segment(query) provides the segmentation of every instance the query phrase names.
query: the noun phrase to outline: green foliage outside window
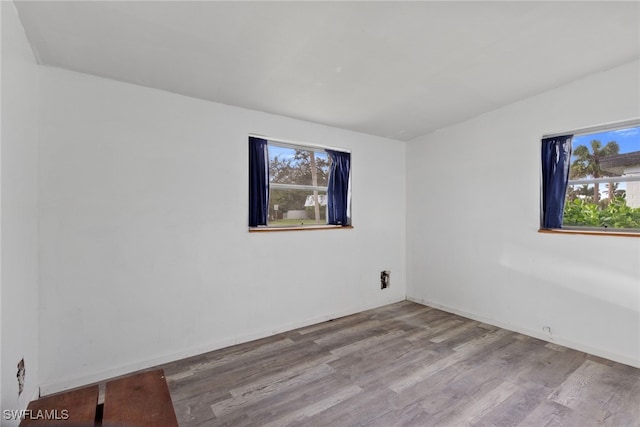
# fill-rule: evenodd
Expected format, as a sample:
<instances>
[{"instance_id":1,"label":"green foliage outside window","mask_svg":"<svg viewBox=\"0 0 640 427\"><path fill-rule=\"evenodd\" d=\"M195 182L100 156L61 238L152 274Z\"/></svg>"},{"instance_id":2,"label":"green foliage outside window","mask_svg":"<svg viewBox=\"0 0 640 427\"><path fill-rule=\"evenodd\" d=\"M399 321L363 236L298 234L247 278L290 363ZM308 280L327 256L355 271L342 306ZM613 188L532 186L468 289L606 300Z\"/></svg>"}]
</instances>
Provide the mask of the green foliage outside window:
<instances>
[{"instance_id":1,"label":"green foliage outside window","mask_svg":"<svg viewBox=\"0 0 640 427\"><path fill-rule=\"evenodd\" d=\"M575 199L566 203L564 210L563 225L570 226L584 226L614 228L640 228L640 208L632 208L626 205L626 201L624 197L617 197L609 203L604 208L597 204L581 199Z\"/></svg>"},{"instance_id":2,"label":"green foliage outside window","mask_svg":"<svg viewBox=\"0 0 640 427\"><path fill-rule=\"evenodd\" d=\"M607 198L601 198L599 184L568 187L563 217L563 226L581 226L603 228L613 228L640 229L640 208L629 207L626 202L626 191L618 188L618 183L611 182L606 184L607 192ZM614 177L620 175L601 169L600 162L605 158L619 154L619 146L617 142L611 141L604 145L598 140L591 140L589 146L579 145L573 150L573 160L570 171L570 179Z\"/></svg>"}]
</instances>

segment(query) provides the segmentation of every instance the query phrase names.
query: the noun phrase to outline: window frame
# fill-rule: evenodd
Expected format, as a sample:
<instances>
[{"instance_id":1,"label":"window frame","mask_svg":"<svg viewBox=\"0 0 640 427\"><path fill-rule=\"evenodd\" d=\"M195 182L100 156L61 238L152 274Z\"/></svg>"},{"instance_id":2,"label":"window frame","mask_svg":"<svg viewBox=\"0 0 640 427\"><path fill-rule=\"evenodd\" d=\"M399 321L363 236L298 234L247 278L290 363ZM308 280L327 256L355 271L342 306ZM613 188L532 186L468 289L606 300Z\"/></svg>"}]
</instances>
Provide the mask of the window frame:
<instances>
[{"instance_id":1,"label":"window frame","mask_svg":"<svg viewBox=\"0 0 640 427\"><path fill-rule=\"evenodd\" d=\"M270 145L282 148L287 148L295 150L302 150L327 153L327 149L351 154L351 151L343 148L337 148L309 143L269 137L262 135L249 133L249 137L259 138L267 141L267 153ZM269 221L266 225L260 225L256 227L249 226L249 232L267 232L290 231L324 230L327 229L352 229L351 218L350 214L350 224L346 225L322 224L296 225L269 225ZM299 184L286 184L269 182L269 196L272 189L289 190L297 190L320 191L328 194L328 186L318 186ZM349 193L348 191L349 209L348 211L351 215L351 170L349 176ZM270 165L267 164L267 170Z\"/></svg>"},{"instance_id":2,"label":"window frame","mask_svg":"<svg viewBox=\"0 0 640 427\"><path fill-rule=\"evenodd\" d=\"M542 226L543 216L542 207L543 191L541 174L540 179L540 221L539 232L544 233L596 235L603 235L633 237L640 237L640 228L617 228L565 225L563 224L561 228L546 228ZM602 132L619 130L636 127L640 127L640 118L634 118L621 121L577 129L576 130L543 135L540 140L541 144L544 139L563 136L564 135L572 135L572 149L573 147L573 138ZM567 181L567 191L565 191L565 199L569 186L574 185L599 183L640 182L640 176L619 176L617 177L589 178L581 178Z\"/></svg>"}]
</instances>

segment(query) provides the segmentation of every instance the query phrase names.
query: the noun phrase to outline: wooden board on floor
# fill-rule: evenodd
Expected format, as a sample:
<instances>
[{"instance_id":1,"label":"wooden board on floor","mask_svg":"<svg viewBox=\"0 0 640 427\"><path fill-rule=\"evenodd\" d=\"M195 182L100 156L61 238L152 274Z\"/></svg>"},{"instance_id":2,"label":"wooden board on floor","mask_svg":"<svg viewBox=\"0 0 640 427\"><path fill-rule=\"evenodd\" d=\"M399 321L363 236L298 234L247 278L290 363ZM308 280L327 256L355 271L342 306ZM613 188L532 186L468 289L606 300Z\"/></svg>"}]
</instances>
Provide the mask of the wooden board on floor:
<instances>
[{"instance_id":1,"label":"wooden board on floor","mask_svg":"<svg viewBox=\"0 0 640 427\"><path fill-rule=\"evenodd\" d=\"M366 426L370 427L407 426L536 426L547 425L615 427L627 426L640 427L640 370L496 327L406 301L357 314L163 365L181 427L266 426Z\"/></svg>"},{"instance_id":2,"label":"wooden board on floor","mask_svg":"<svg viewBox=\"0 0 640 427\"><path fill-rule=\"evenodd\" d=\"M71 425L75 427L93 427L95 423L96 411L98 399L99 386L95 385L50 396L43 397L30 403L28 407L27 418L20 423L20 427L33 426L48 426Z\"/></svg>"},{"instance_id":3,"label":"wooden board on floor","mask_svg":"<svg viewBox=\"0 0 640 427\"><path fill-rule=\"evenodd\" d=\"M129 427L177 427L178 425L163 370L155 370L134 375L107 382L106 387L102 423L102 427L119 427L125 425Z\"/></svg>"}]
</instances>

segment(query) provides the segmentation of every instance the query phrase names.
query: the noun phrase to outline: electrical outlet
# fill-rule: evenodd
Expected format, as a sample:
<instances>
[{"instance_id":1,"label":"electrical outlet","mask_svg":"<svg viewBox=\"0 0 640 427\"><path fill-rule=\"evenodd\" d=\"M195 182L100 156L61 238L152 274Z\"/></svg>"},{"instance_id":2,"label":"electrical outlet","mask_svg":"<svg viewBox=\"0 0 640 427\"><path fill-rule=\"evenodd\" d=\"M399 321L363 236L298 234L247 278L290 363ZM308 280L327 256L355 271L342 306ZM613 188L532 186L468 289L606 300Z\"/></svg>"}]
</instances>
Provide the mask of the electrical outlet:
<instances>
[{"instance_id":1,"label":"electrical outlet","mask_svg":"<svg viewBox=\"0 0 640 427\"><path fill-rule=\"evenodd\" d=\"M385 289L389 287L390 285L390 271L386 270L380 273L380 283L381 289Z\"/></svg>"}]
</instances>

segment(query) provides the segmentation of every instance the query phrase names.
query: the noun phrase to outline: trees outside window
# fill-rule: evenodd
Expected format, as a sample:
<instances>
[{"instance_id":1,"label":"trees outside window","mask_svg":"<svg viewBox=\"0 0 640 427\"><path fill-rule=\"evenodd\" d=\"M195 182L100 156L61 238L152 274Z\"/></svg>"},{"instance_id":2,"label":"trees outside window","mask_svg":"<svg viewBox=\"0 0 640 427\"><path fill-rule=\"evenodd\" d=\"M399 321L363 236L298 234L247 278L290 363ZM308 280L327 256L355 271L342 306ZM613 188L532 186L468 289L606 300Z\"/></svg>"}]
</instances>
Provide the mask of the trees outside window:
<instances>
[{"instance_id":1,"label":"trees outside window","mask_svg":"<svg viewBox=\"0 0 640 427\"><path fill-rule=\"evenodd\" d=\"M633 231L640 231L640 203L634 201L640 197L640 126L636 126L583 135L574 136L572 143L572 153L569 174L569 184L567 188L563 218L563 226L576 227L626 229ZM605 145L601 141L608 141ZM607 187L602 188L601 184Z\"/></svg>"},{"instance_id":2,"label":"trees outside window","mask_svg":"<svg viewBox=\"0 0 640 427\"><path fill-rule=\"evenodd\" d=\"M573 153L574 160L571 165L570 174L570 179L575 179L588 177L595 178L618 176L620 175L602 169L600 163L602 159L608 157L619 154L620 147L617 142L613 141L608 142L603 148L601 141L597 140L591 140L589 144L590 149L584 145L579 145L574 148ZM600 187L598 182L594 182L591 194L593 203L597 204L600 200ZM614 197L614 182L608 184L608 199L611 201Z\"/></svg>"},{"instance_id":3,"label":"trees outside window","mask_svg":"<svg viewBox=\"0 0 640 427\"><path fill-rule=\"evenodd\" d=\"M268 148L269 154L269 171L271 187L269 209L270 225L303 225L322 224L326 223L326 197L329 174L330 158L327 153L322 150L317 150L280 146L275 143L270 143Z\"/></svg>"}]
</instances>

